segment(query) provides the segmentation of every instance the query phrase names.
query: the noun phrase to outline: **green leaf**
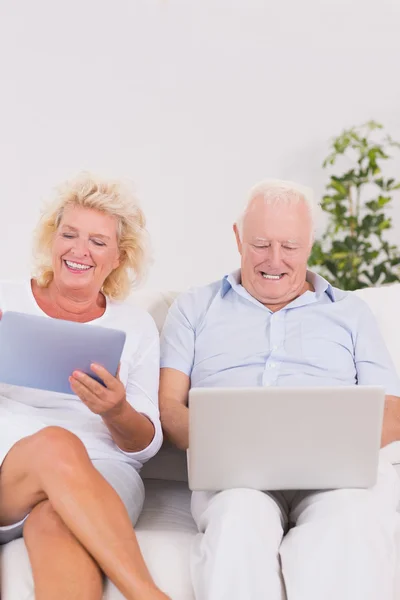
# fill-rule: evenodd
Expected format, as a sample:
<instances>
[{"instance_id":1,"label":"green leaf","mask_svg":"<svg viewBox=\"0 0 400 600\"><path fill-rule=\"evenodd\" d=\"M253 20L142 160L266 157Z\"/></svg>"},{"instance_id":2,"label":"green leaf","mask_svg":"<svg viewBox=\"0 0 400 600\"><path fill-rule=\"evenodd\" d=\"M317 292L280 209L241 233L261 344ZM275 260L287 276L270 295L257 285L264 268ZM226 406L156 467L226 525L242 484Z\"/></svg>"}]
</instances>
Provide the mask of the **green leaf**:
<instances>
[{"instance_id":1,"label":"green leaf","mask_svg":"<svg viewBox=\"0 0 400 600\"><path fill-rule=\"evenodd\" d=\"M381 208L390 203L392 199L390 196L379 196L378 201L378 206Z\"/></svg>"},{"instance_id":2,"label":"green leaf","mask_svg":"<svg viewBox=\"0 0 400 600\"><path fill-rule=\"evenodd\" d=\"M310 256L310 262L335 285L344 289L354 289L391 281L400 281L400 250L385 239L386 232L392 228L392 221L387 212L393 199L390 193L400 189L400 183L392 177L382 177L381 172L381 163L389 158L390 154L400 149L400 145L384 132L381 124L372 120L358 126L343 130L340 135L331 141L330 153L323 163L324 167L335 165L339 156L344 154L354 163L352 168L340 171L331 175L327 184L327 191L321 201L321 208L328 216L326 227L319 240L315 243ZM370 184L376 184L379 193L375 195L370 194Z\"/></svg>"},{"instance_id":3,"label":"green leaf","mask_svg":"<svg viewBox=\"0 0 400 600\"><path fill-rule=\"evenodd\" d=\"M383 129L383 125L373 120L370 120L364 124L364 127L366 127L371 131L378 129Z\"/></svg>"},{"instance_id":4,"label":"green leaf","mask_svg":"<svg viewBox=\"0 0 400 600\"><path fill-rule=\"evenodd\" d=\"M340 197L347 197L348 193L348 189L339 179L331 177L331 181L328 185L328 188L334 189L339 193Z\"/></svg>"},{"instance_id":5,"label":"green leaf","mask_svg":"<svg viewBox=\"0 0 400 600\"><path fill-rule=\"evenodd\" d=\"M380 231L386 230L391 228L391 219L385 219L379 223L378 227Z\"/></svg>"}]
</instances>

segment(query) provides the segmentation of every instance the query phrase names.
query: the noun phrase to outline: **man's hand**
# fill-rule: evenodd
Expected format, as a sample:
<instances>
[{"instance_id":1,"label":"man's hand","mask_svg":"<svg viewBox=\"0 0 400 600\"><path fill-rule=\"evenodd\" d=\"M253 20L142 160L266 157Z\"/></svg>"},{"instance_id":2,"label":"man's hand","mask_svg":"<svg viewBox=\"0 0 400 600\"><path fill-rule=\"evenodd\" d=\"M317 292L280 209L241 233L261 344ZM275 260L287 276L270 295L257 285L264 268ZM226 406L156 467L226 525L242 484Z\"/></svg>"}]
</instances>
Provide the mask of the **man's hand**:
<instances>
[{"instance_id":1,"label":"man's hand","mask_svg":"<svg viewBox=\"0 0 400 600\"><path fill-rule=\"evenodd\" d=\"M92 412L103 417L109 417L112 415L116 415L121 412L127 400L124 386L119 378L119 367L116 377L112 376L104 367L96 364L92 364L90 369L105 383L105 387L88 375L78 370L73 372L69 379L70 384L73 391Z\"/></svg>"},{"instance_id":2,"label":"man's hand","mask_svg":"<svg viewBox=\"0 0 400 600\"><path fill-rule=\"evenodd\" d=\"M395 441L400 441L400 399L399 397L387 395L385 398L385 402L383 423L381 443L381 448Z\"/></svg>"}]
</instances>

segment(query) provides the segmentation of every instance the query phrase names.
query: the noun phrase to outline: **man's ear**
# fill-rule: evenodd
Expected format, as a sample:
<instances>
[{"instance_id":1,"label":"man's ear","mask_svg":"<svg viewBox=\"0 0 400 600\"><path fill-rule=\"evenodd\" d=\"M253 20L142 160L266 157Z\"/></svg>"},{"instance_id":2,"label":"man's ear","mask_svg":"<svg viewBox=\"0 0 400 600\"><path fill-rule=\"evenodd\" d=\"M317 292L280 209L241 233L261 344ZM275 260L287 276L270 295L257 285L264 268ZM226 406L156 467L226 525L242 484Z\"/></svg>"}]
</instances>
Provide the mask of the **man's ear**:
<instances>
[{"instance_id":1,"label":"man's ear","mask_svg":"<svg viewBox=\"0 0 400 600\"><path fill-rule=\"evenodd\" d=\"M237 246L239 253L242 254L242 242L240 236L240 235L237 224L235 223L234 222L233 229L233 230L235 234Z\"/></svg>"},{"instance_id":2,"label":"man's ear","mask_svg":"<svg viewBox=\"0 0 400 600\"><path fill-rule=\"evenodd\" d=\"M311 241L309 249L307 261L309 259L313 248L313 246L315 242L315 233L313 232L311 237Z\"/></svg>"}]
</instances>

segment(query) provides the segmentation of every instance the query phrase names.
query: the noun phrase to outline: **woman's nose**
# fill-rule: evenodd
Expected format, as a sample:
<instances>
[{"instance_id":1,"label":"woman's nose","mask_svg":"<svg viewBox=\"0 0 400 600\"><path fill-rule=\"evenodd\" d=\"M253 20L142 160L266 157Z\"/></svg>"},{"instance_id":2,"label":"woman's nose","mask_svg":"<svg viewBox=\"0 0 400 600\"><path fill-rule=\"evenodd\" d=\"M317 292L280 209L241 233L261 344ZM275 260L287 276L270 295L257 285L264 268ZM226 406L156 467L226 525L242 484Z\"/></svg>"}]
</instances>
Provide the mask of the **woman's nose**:
<instances>
[{"instance_id":1,"label":"woman's nose","mask_svg":"<svg viewBox=\"0 0 400 600\"><path fill-rule=\"evenodd\" d=\"M76 238L75 237L73 246L71 250L78 256L86 256L89 254L88 245L87 241L80 238Z\"/></svg>"}]
</instances>

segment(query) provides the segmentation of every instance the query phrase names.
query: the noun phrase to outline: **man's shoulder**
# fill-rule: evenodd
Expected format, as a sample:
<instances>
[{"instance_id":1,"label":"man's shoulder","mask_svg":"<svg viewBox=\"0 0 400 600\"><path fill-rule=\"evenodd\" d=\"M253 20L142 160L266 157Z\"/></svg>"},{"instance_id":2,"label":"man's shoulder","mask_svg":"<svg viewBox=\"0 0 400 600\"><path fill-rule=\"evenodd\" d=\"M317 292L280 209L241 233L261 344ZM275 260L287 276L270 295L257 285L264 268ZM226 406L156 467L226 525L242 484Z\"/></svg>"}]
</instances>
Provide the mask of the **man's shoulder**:
<instances>
[{"instance_id":1,"label":"man's shoulder","mask_svg":"<svg viewBox=\"0 0 400 600\"><path fill-rule=\"evenodd\" d=\"M358 295L357 291L353 291L343 290L339 288L332 287L333 296L335 301L335 304L343 310L349 317L353 317L357 320L367 315L374 319L371 309L365 299Z\"/></svg>"},{"instance_id":2,"label":"man's shoulder","mask_svg":"<svg viewBox=\"0 0 400 600\"><path fill-rule=\"evenodd\" d=\"M186 291L179 294L175 300L172 306L181 312L192 322L197 320L206 313L211 304L216 296L221 292L223 280L218 280L206 285L192 287Z\"/></svg>"}]
</instances>

